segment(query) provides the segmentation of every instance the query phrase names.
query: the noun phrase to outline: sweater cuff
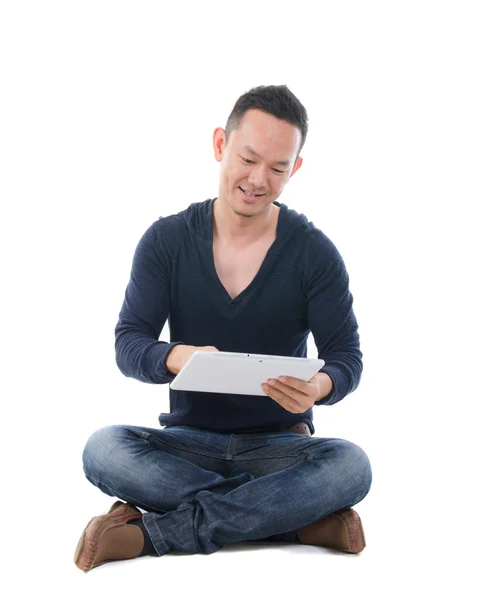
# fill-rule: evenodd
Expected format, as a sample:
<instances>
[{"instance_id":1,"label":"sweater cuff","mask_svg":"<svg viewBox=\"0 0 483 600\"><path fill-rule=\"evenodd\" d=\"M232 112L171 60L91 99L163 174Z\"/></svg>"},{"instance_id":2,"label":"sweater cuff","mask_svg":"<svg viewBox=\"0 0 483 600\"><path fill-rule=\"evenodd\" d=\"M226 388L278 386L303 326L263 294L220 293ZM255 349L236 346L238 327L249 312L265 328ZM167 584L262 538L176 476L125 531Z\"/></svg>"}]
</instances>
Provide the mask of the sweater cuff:
<instances>
[{"instance_id":1,"label":"sweater cuff","mask_svg":"<svg viewBox=\"0 0 483 600\"><path fill-rule=\"evenodd\" d=\"M329 405L335 403L342 398L339 397L339 390L341 389L342 377L340 370L335 367L325 365L319 371L327 374L331 378L333 385L331 392L325 397L315 403L315 405Z\"/></svg>"},{"instance_id":2,"label":"sweater cuff","mask_svg":"<svg viewBox=\"0 0 483 600\"><path fill-rule=\"evenodd\" d=\"M184 342L173 342L169 343L163 342L159 342L151 348L145 357L144 362L144 368L146 373L152 373L156 383L170 383L175 379L176 375L168 371L166 364L167 357L172 348L180 344L184 344Z\"/></svg>"}]
</instances>

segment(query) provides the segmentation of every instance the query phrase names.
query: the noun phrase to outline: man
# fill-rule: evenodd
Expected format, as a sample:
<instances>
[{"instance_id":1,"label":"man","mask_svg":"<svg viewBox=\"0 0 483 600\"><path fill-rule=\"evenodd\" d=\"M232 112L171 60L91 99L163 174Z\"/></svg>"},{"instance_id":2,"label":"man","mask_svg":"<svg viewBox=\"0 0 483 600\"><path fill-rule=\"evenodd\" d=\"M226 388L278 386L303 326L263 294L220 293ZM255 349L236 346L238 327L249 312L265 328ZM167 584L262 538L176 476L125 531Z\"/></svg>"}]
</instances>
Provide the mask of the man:
<instances>
[{"instance_id":1,"label":"man","mask_svg":"<svg viewBox=\"0 0 483 600\"><path fill-rule=\"evenodd\" d=\"M125 500L115 502L108 513L91 519L79 540L73 560L85 572L105 562L150 554L162 555L172 550L212 553L224 545L257 540L312 544L358 553L366 546L360 516L350 508L365 497L371 486L371 467L365 452L353 443L341 439L313 438L312 406L338 402L358 386L362 369L357 322L352 309L352 299L343 260L331 241L305 217L277 201L287 182L302 165L301 151L307 134L307 110L286 86L260 86L239 97L224 129L216 128L213 139L215 158L220 164L219 197L193 204L178 214L159 219L148 228L136 248L130 279L116 329L116 361L122 373L148 383L170 383L195 350L215 350L306 357L308 332L312 330L324 367L308 382L289 378L266 382L259 396L170 391L170 413L160 415L161 429L122 425L104 427L91 435L82 454L86 478L107 494ZM168 318L172 342L157 340Z\"/></svg>"}]
</instances>

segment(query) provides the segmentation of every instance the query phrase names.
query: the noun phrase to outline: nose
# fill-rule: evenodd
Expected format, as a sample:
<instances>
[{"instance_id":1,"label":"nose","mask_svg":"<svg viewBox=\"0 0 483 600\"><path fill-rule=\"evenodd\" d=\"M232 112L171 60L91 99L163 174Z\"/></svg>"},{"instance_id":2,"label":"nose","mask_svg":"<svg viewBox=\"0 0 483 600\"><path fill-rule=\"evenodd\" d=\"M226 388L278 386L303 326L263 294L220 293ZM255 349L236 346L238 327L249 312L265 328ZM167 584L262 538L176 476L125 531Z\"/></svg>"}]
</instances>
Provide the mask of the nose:
<instances>
[{"instance_id":1,"label":"nose","mask_svg":"<svg viewBox=\"0 0 483 600\"><path fill-rule=\"evenodd\" d=\"M267 186L266 185L266 175L265 168L263 165L259 165L251 169L248 179L249 184L253 186L257 190L265 190Z\"/></svg>"}]
</instances>

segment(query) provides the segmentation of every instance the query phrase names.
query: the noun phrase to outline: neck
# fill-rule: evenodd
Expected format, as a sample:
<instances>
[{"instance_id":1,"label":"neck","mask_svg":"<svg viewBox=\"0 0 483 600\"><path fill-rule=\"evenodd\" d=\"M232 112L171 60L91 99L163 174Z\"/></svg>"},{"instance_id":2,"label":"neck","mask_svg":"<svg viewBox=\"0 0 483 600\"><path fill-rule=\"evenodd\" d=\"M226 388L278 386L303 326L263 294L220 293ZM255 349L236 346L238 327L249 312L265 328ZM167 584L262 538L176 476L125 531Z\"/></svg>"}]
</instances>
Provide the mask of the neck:
<instances>
[{"instance_id":1,"label":"neck","mask_svg":"<svg viewBox=\"0 0 483 600\"><path fill-rule=\"evenodd\" d=\"M245 215L236 213L227 203L225 203L218 198L213 202L213 235L221 241L232 242L252 243L257 241L276 230L278 215L280 208L272 203L261 214L251 215L252 214Z\"/></svg>"}]
</instances>

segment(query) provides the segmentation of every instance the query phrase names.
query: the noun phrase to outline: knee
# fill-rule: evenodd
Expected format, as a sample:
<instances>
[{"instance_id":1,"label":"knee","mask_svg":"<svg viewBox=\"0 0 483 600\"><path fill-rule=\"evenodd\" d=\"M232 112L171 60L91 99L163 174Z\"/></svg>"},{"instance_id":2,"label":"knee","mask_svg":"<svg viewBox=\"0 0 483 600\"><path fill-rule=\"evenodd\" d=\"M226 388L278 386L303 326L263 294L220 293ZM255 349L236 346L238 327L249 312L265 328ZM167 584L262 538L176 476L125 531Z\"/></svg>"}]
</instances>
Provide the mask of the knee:
<instances>
[{"instance_id":1,"label":"knee","mask_svg":"<svg viewBox=\"0 0 483 600\"><path fill-rule=\"evenodd\" d=\"M372 480L372 468L368 456L362 448L355 444L344 440L340 440L341 444L341 467L346 474L356 495L354 503L359 502L365 497L371 488Z\"/></svg>"},{"instance_id":2,"label":"knee","mask_svg":"<svg viewBox=\"0 0 483 600\"><path fill-rule=\"evenodd\" d=\"M362 500L368 494L372 481L372 471L369 459L364 450L357 445L347 440L336 438L320 440L320 446L316 453L320 458L329 460L331 466L329 472L331 481L337 489L344 490L348 495L347 501L353 505Z\"/></svg>"},{"instance_id":3,"label":"knee","mask_svg":"<svg viewBox=\"0 0 483 600\"><path fill-rule=\"evenodd\" d=\"M118 450L121 445L126 433L125 428L121 425L112 425L103 427L94 432L88 439L84 448L82 455L83 468L86 475L95 479L100 479L103 472L108 468L108 464L112 456L116 456Z\"/></svg>"}]
</instances>

